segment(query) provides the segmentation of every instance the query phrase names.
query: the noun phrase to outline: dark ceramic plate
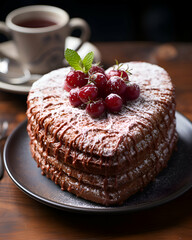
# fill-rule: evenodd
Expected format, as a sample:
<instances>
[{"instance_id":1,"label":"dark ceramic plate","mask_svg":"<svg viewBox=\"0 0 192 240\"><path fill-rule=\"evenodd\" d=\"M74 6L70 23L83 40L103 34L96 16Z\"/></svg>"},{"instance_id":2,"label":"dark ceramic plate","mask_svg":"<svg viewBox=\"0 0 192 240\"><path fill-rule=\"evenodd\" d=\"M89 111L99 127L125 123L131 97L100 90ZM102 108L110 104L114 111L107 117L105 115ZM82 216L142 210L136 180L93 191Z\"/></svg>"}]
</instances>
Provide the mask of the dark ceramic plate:
<instances>
[{"instance_id":1,"label":"dark ceramic plate","mask_svg":"<svg viewBox=\"0 0 192 240\"><path fill-rule=\"evenodd\" d=\"M114 213L127 212L145 209L160 205L167 202L171 201L185 192L192 186L192 123L182 115L180 113L176 113L177 125L177 129L179 136L177 147L177 151L173 153L167 168L162 171L158 176L155 181L151 182L143 191L138 193L131 197L121 206L107 207L87 201L77 197L72 194L65 191L61 191L59 186L54 184L52 181L41 175L41 170L37 167L36 163L31 156L29 146L29 138L26 129L27 121L25 121L17 127L7 140L4 151L4 155L5 167L10 177L19 188L31 197L49 206L71 211L93 213Z\"/></svg>"}]
</instances>

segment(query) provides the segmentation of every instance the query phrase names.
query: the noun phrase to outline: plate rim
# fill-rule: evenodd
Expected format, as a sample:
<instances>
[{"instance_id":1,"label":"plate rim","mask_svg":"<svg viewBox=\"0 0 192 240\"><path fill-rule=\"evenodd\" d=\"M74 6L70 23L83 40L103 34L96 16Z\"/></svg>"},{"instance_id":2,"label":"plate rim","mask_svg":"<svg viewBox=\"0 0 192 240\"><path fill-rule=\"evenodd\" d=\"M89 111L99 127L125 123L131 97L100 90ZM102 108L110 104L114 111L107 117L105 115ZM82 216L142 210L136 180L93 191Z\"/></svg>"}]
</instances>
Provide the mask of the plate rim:
<instances>
[{"instance_id":1,"label":"plate rim","mask_svg":"<svg viewBox=\"0 0 192 240\"><path fill-rule=\"evenodd\" d=\"M111 206L103 208L91 208L76 206L72 206L68 204L65 204L50 200L35 193L31 190L21 184L18 179L15 178L9 168L7 159L6 154L7 154L7 150L12 139L22 127L27 124L27 119L26 119L20 123L12 132L8 137L5 143L3 154L4 164L6 170L9 176L16 186L26 194L30 197L45 205L59 209L72 212L83 213L93 213L100 214L107 213L111 214L116 213L121 213L134 212L148 209L156 207L169 202L177 198L186 192L192 187L192 183L185 184L185 185L175 192L167 196L151 202L137 204L130 206L114 206L116 207ZM176 118L179 117L184 119L190 124L192 129L192 122L185 116L177 111L176 112Z\"/></svg>"}]
</instances>

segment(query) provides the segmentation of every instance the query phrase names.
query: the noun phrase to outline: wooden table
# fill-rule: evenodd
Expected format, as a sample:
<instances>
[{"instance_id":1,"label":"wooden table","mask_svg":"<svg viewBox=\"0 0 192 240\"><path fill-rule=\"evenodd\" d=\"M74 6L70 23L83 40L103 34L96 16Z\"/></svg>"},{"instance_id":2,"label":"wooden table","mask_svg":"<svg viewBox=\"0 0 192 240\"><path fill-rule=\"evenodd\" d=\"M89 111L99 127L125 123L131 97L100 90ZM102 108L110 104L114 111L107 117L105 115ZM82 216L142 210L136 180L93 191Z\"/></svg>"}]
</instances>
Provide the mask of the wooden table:
<instances>
[{"instance_id":1,"label":"wooden table","mask_svg":"<svg viewBox=\"0 0 192 240\"><path fill-rule=\"evenodd\" d=\"M164 205L147 210L119 215L85 215L67 212L52 208L42 204L32 199L19 190L11 180L6 173L4 177L0 182L0 240L25 239L46 240L57 239L118 239L123 240L128 239L132 240L139 239L156 240L160 239L177 240L185 240L192 239L192 189L187 192L178 198ZM140 60L158 64L166 69L169 73L176 87L177 101L177 110L192 120L192 44L177 43L171 44L160 44L145 42L134 43L130 42L124 42L110 43L96 43L96 45L102 53L102 64L107 67L115 63L114 59L118 59L119 63L132 60ZM25 114L26 108L26 96L17 95L0 91L0 121L7 119L10 124L9 133L22 121L26 118Z\"/></svg>"}]
</instances>

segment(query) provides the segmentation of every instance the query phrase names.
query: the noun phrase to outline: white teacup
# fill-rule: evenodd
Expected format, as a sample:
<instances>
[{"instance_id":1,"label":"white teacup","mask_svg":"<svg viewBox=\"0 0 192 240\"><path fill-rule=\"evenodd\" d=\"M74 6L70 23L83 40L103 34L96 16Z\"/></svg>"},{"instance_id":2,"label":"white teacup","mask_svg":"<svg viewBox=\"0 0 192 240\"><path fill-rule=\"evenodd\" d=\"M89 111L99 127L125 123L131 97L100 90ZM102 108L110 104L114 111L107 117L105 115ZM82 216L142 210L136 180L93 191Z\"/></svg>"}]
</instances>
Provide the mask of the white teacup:
<instances>
[{"instance_id":1,"label":"white teacup","mask_svg":"<svg viewBox=\"0 0 192 240\"><path fill-rule=\"evenodd\" d=\"M19 55L21 61L32 73L43 74L57 68L61 67L63 64L65 44L65 40L67 36L69 36L74 29L81 29L81 34L80 38L82 43L74 50L77 50L85 41L89 40L90 34L90 30L89 26L86 21L80 18L74 18L70 19L67 12L59 8L51 6L43 5L33 5L20 8L13 11L7 15L5 23L0 21L0 32L4 34L13 39L16 45Z\"/></svg>"}]
</instances>

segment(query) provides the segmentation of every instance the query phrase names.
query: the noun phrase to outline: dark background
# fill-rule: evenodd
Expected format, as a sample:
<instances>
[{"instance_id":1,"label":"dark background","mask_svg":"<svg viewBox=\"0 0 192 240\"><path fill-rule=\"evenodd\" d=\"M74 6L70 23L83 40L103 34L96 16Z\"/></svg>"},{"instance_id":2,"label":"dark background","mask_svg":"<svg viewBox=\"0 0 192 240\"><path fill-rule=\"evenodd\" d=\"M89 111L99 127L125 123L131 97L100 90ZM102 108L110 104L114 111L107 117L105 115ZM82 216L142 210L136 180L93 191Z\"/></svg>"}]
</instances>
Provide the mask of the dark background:
<instances>
[{"instance_id":1,"label":"dark background","mask_svg":"<svg viewBox=\"0 0 192 240\"><path fill-rule=\"evenodd\" d=\"M71 17L80 17L85 19L89 24L91 28L91 41L145 41L168 42L178 41L187 42L192 41L192 17L191 19L192 11L190 1L172 1L172 3L160 1L133 1L117 0L110 1L100 0L93 1L77 0L50 0L46 1L30 0L0 0L0 20L4 21L9 12L17 8L24 6L36 4L43 4L56 6L62 8L68 12ZM0 35L0 42L4 41L5 37Z\"/></svg>"}]
</instances>

